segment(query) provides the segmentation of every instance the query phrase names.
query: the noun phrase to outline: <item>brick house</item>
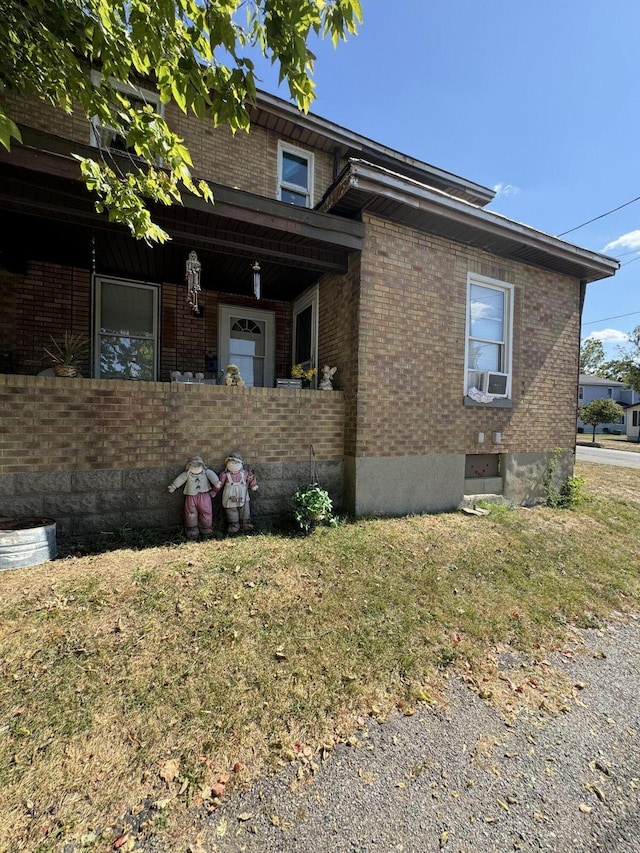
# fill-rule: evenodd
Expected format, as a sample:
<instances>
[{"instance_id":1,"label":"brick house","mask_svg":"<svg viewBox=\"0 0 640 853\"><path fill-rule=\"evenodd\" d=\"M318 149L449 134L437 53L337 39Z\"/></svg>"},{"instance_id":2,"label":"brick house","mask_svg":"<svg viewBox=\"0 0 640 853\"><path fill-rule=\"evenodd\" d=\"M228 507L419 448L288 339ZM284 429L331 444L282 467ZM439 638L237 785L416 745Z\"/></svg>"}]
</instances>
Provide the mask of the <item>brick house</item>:
<instances>
[{"instance_id":1,"label":"brick house","mask_svg":"<svg viewBox=\"0 0 640 853\"><path fill-rule=\"evenodd\" d=\"M211 181L216 204L185 197L184 206L154 211L157 221L173 236L170 243L150 249L96 213L71 153L101 148L125 168L129 158L103 130L39 104L23 104L18 117L24 142L0 157L0 409L0 514L52 515L63 533L82 533L130 524L172 524L180 520L180 502L164 490L192 453L201 453L212 467L220 467L229 450L241 450L256 472L261 487L252 512L257 521L270 521L285 509L292 492L311 477L312 464L339 507L356 515L396 515L452 509L477 494L496 493L517 504L538 500L546 463L556 447L563 449L564 473L571 470L575 437L580 318L586 283L613 275L619 263L486 210L492 191L381 145L314 115L303 115L279 98L262 93L251 111L252 131L234 136L165 106L166 119L191 148L195 176ZM82 378L63 379L44 374L43 346L65 330L90 336L93 355L82 364ZM277 387L276 379L289 377L293 363L337 366L334 392ZM195 315L186 301L185 261L194 250L202 267L201 313ZM229 360L239 364L247 387L231 388L216 383ZM170 380L175 371L205 374L198 384ZM261 298L253 296L253 266L260 265Z\"/></svg>"}]
</instances>

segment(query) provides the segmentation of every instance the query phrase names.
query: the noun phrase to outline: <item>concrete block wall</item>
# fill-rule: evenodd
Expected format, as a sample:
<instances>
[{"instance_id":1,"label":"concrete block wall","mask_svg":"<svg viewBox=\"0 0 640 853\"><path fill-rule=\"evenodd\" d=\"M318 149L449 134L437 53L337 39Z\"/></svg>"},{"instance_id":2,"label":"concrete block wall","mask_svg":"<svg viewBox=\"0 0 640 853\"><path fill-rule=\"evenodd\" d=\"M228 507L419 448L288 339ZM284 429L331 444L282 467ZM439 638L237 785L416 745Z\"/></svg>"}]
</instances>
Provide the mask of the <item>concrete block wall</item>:
<instances>
[{"instance_id":1,"label":"concrete block wall","mask_svg":"<svg viewBox=\"0 0 640 853\"><path fill-rule=\"evenodd\" d=\"M181 522L182 500L179 494L170 495L165 488L183 469L188 457L199 453L215 471L221 471L227 454L237 449L256 473L260 488L251 509L257 523L266 527L290 510L290 495L311 478L310 444L314 450L318 476L338 507L342 506L344 402L342 393L138 382L0 375L0 515L43 515L55 517L62 535L80 535L139 524L176 525Z\"/></svg>"}]
</instances>

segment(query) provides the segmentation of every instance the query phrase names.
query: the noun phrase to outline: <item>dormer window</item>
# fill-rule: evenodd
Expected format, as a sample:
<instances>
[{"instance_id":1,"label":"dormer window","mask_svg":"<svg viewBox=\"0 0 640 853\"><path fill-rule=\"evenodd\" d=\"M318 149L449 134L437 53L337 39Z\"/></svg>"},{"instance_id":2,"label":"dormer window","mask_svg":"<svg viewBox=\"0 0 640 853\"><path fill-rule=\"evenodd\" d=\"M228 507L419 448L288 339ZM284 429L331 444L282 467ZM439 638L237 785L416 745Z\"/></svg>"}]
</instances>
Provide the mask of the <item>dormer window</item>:
<instances>
[{"instance_id":1,"label":"dormer window","mask_svg":"<svg viewBox=\"0 0 640 853\"><path fill-rule=\"evenodd\" d=\"M284 202L304 207L313 207L313 173L314 159L312 153L281 142L278 146L278 198Z\"/></svg>"}]
</instances>

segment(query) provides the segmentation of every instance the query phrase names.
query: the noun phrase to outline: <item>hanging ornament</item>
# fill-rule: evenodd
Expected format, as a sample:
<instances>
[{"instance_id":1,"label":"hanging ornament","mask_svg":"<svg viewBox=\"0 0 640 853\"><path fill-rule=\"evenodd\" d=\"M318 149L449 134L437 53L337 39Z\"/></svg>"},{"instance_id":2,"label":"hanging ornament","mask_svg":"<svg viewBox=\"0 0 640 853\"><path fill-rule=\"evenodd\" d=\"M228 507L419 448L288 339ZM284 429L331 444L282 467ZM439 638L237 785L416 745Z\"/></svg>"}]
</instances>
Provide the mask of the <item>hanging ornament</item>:
<instances>
[{"instance_id":1,"label":"hanging ornament","mask_svg":"<svg viewBox=\"0 0 640 853\"><path fill-rule=\"evenodd\" d=\"M195 251L191 251L186 262L186 271L185 276L188 290L186 299L187 303L191 308L194 314L199 314L200 310L198 304L198 295L201 290L200 280L201 274L201 265L198 259Z\"/></svg>"}]
</instances>

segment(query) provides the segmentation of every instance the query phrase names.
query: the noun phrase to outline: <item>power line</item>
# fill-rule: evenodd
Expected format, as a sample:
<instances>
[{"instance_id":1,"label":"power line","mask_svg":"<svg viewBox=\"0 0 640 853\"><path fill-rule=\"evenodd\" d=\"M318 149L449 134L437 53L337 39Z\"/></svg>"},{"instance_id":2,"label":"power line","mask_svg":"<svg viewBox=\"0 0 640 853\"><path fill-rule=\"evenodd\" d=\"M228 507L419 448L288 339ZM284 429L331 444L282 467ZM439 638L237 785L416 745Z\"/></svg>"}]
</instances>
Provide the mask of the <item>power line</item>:
<instances>
[{"instance_id":1,"label":"power line","mask_svg":"<svg viewBox=\"0 0 640 853\"><path fill-rule=\"evenodd\" d=\"M580 229L619 210L640 200L640 196L639 196L615 208L597 216L556 236L561 237Z\"/></svg>"},{"instance_id":2,"label":"power line","mask_svg":"<svg viewBox=\"0 0 640 853\"><path fill-rule=\"evenodd\" d=\"M625 317L640 314L640 311L633 311L635 312L630 312L626 314L611 316L613 317L604 318L594 321L583 322L581 325L583 326L595 324Z\"/></svg>"}]
</instances>

